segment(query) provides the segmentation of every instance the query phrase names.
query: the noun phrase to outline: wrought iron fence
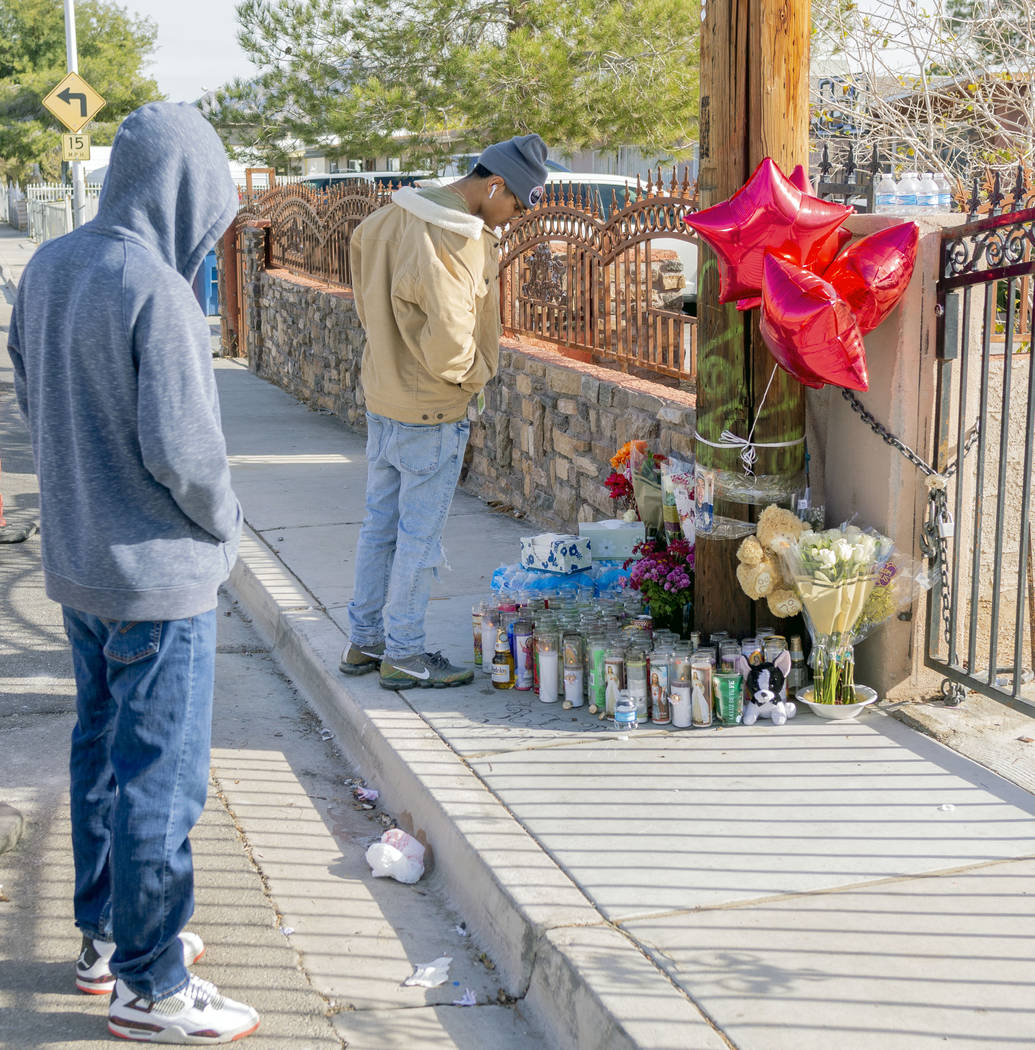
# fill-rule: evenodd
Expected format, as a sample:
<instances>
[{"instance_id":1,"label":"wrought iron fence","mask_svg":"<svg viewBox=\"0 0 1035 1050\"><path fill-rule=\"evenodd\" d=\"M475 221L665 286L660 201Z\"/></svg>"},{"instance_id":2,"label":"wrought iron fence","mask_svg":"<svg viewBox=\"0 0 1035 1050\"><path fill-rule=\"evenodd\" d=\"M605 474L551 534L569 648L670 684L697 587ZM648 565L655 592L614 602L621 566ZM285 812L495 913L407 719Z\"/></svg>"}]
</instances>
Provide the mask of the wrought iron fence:
<instances>
[{"instance_id":1,"label":"wrought iron fence","mask_svg":"<svg viewBox=\"0 0 1035 1050\"><path fill-rule=\"evenodd\" d=\"M980 216L1015 212L1035 207L1035 169L1022 161L1016 164L1002 167L988 167L973 174L968 182L962 179L958 179L954 196L961 210L965 210L971 220Z\"/></svg>"},{"instance_id":2,"label":"wrought iron fence","mask_svg":"<svg viewBox=\"0 0 1035 1050\"><path fill-rule=\"evenodd\" d=\"M503 234L501 265L501 298L504 329L510 333L552 343L562 350L613 368L686 381L696 376L696 240L682 218L696 209L696 186L674 174L666 184L659 169L620 198L614 190L604 218L599 195L578 182L549 185L541 205L519 217Z\"/></svg>"},{"instance_id":3,"label":"wrought iron fence","mask_svg":"<svg viewBox=\"0 0 1035 1050\"><path fill-rule=\"evenodd\" d=\"M261 220L269 223L269 260L271 265L339 286L350 287L349 245L353 231L362 219L387 203L395 187L380 187L372 183L358 182L325 190L314 190L301 184L280 186L245 201L236 221L238 225L251 221Z\"/></svg>"},{"instance_id":4,"label":"wrought iron fence","mask_svg":"<svg viewBox=\"0 0 1035 1050\"><path fill-rule=\"evenodd\" d=\"M831 160L830 143L824 143L819 161L816 166L817 178L817 196L824 199L838 199L844 203L851 203L859 213L872 213L875 209L875 192L878 178L883 169L883 162L878 150L874 147L868 164L864 164L856 155L854 142L849 141L841 144L839 152L835 146L835 158Z\"/></svg>"},{"instance_id":5,"label":"wrought iron fence","mask_svg":"<svg viewBox=\"0 0 1035 1050\"><path fill-rule=\"evenodd\" d=\"M610 367L664 377L670 381L689 380L696 374L696 240L682 218L696 207L696 186L674 174L666 185L659 170L629 189L626 200L618 201L612 190L606 220L602 217L600 195L585 193L581 184L549 186L542 202L503 231L501 272L503 327L511 334L530 336ZM346 288L351 282L348 251L352 232L361 220L388 201L395 188L365 182L319 191L296 185L281 186L244 200L236 222L268 222L270 265Z\"/></svg>"}]
</instances>

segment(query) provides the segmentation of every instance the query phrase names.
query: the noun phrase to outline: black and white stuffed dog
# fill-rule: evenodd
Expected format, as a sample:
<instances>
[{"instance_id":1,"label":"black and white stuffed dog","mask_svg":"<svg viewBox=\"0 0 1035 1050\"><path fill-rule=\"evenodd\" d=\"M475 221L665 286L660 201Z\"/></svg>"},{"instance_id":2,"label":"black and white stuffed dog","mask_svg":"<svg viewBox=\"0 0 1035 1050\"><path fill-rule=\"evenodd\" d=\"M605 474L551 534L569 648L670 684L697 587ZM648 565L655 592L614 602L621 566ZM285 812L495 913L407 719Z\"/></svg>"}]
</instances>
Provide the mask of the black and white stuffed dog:
<instances>
[{"instance_id":1,"label":"black and white stuffed dog","mask_svg":"<svg viewBox=\"0 0 1035 1050\"><path fill-rule=\"evenodd\" d=\"M769 718L776 725L782 725L796 714L796 704L786 699L785 684L791 665L791 654L784 649L774 661L767 661L753 667L742 655L737 666L745 682L742 724L751 726L761 717Z\"/></svg>"}]
</instances>

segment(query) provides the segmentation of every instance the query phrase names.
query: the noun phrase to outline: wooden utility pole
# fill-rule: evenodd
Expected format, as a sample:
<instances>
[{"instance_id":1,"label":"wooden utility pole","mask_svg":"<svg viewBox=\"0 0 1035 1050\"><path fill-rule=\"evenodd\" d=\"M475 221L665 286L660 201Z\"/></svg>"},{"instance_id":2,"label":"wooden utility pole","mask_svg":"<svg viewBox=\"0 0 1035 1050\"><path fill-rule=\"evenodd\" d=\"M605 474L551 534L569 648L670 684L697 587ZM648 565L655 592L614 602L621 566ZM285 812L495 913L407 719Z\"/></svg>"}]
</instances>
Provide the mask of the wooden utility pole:
<instances>
[{"instance_id":1,"label":"wooden utility pole","mask_svg":"<svg viewBox=\"0 0 1035 1050\"><path fill-rule=\"evenodd\" d=\"M701 37L700 198L702 209L733 196L765 156L772 157L786 174L808 161L808 84L811 0L705 0ZM758 335L757 311L739 313L733 304L718 304L718 266L713 252L702 245L699 278L698 326L697 427L700 437L718 443L724 430L745 438L755 423L754 441L765 443L791 441L804 435L804 399L802 386L778 369L760 416L758 412L774 362ZM722 628L741 635L752 629L752 606L735 579L737 541L697 535L694 627L705 633ZM755 474L795 476L803 469L803 445L779 449L759 448ZM718 449L698 439L695 452L700 466L738 474L743 472L736 449ZM748 520L752 507L716 499L715 515Z\"/></svg>"}]
</instances>

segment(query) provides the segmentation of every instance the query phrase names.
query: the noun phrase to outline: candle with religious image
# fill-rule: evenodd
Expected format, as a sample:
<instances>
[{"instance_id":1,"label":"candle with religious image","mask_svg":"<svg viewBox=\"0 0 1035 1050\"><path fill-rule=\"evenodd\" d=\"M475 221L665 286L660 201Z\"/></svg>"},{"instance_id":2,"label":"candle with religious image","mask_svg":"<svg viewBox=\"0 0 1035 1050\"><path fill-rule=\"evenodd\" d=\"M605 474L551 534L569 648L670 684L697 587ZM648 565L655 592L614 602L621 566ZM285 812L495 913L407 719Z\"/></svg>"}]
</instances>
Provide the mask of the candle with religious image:
<instances>
[{"instance_id":1,"label":"candle with religious image","mask_svg":"<svg viewBox=\"0 0 1035 1050\"><path fill-rule=\"evenodd\" d=\"M656 724L662 725L671 723L671 713L669 701L670 683L669 675L668 652L656 652L651 655L649 667L649 687L651 706L651 720Z\"/></svg>"}]
</instances>

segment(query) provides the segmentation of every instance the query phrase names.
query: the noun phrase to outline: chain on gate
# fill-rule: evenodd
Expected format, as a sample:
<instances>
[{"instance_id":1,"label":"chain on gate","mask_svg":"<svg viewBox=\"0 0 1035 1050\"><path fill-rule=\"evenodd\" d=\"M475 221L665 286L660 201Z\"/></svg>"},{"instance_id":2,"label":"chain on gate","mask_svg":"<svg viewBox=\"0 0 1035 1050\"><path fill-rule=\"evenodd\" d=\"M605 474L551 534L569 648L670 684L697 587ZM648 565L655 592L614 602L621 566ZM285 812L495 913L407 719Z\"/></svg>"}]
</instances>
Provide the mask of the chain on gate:
<instances>
[{"instance_id":1,"label":"chain on gate","mask_svg":"<svg viewBox=\"0 0 1035 1050\"><path fill-rule=\"evenodd\" d=\"M920 541L921 551L930 562L938 567L940 582L941 608L945 643L949 650L948 657L950 664L956 662L951 640L950 587L946 555L947 541L954 535L954 523L947 505L947 483L957 472L963 460L978 440L981 423L980 417L974 424L957 459L939 473L906 444L893 434L870 413L850 390L842 388L842 395L851 407L884 442L899 452L924 474L928 490L928 517L924 525ZM941 691L947 706L956 706L966 698L967 690L963 685L947 678L942 680Z\"/></svg>"}]
</instances>

